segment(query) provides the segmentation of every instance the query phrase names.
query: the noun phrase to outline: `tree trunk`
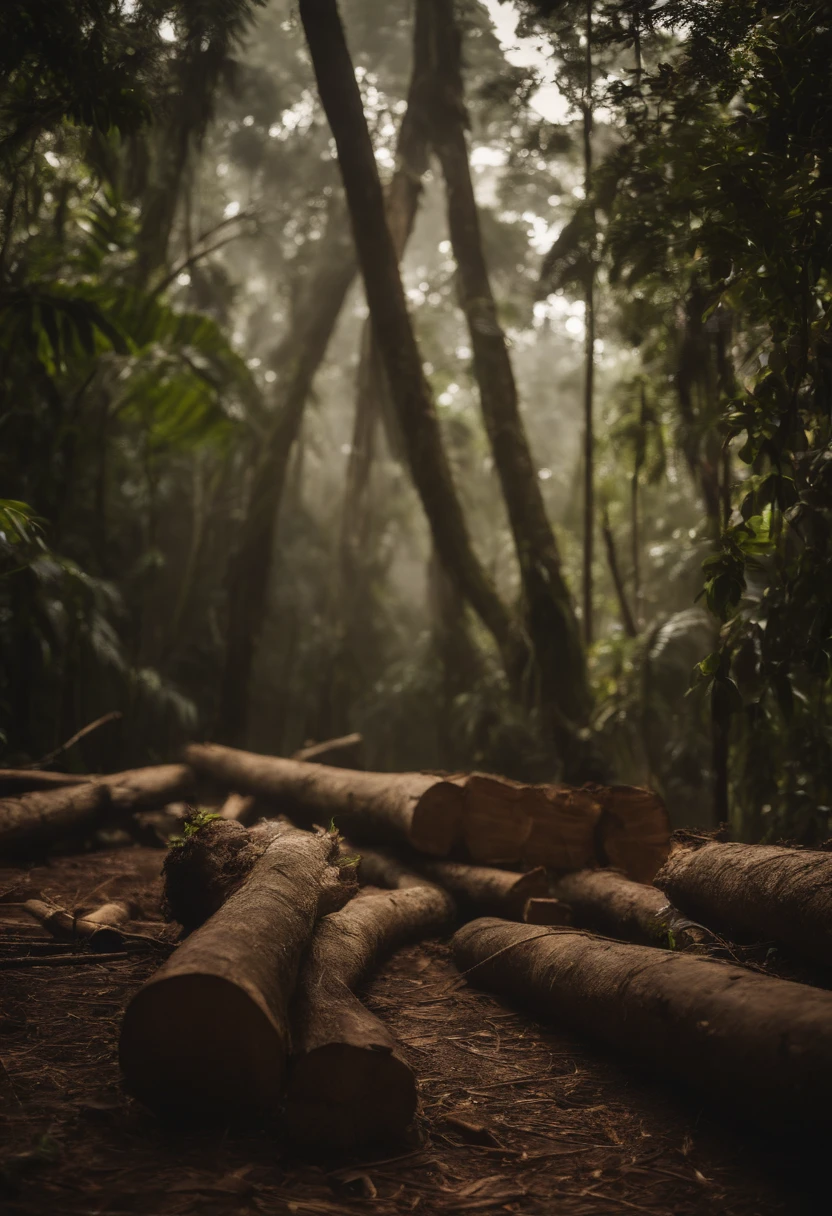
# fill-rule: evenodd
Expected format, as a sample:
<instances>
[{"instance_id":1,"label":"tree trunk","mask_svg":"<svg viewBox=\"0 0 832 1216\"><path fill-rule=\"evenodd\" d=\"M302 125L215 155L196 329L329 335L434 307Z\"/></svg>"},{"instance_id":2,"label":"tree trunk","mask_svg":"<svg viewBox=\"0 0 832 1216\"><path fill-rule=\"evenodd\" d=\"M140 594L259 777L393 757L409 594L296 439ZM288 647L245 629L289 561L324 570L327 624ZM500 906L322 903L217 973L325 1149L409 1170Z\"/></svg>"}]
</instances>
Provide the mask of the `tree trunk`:
<instances>
[{"instance_id":1,"label":"tree trunk","mask_svg":"<svg viewBox=\"0 0 832 1216\"><path fill-rule=\"evenodd\" d=\"M544 707L554 703L565 718L582 724L587 718L592 702L574 608L562 572L560 558L522 420L512 366L493 295L483 250L478 211L471 177L465 131L466 116L461 68L461 37L454 19L452 0L419 0L417 11L429 31L433 77L424 100L430 119L430 137L445 179L450 236L457 265L460 302L467 321L484 422L507 510L518 559L525 603L526 623L533 647L539 685L534 694Z\"/></svg>"},{"instance_id":2,"label":"tree trunk","mask_svg":"<svg viewBox=\"0 0 832 1216\"><path fill-rule=\"evenodd\" d=\"M595 297L596 279L594 239L595 216L593 210L593 246L590 255L586 286L585 305L584 445L584 512L583 587L583 630L585 645L590 646L594 637L593 608L593 576L595 509L594 500L595 462L594 439L594 364L595 342ZM593 95L593 0L586 0L585 15L585 74L583 116L584 186L586 198L590 197L592 186L593 151L592 140L594 114Z\"/></svg>"},{"instance_id":3,"label":"tree trunk","mask_svg":"<svg viewBox=\"0 0 832 1216\"><path fill-rule=\"evenodd\" d=\"M30 792L18 798L0 801L0 854L17 853L39 848L54 842L87 834L101 823L110 805L109 791L105 786L89 782L84 785Z\"/></svg>"},{"instance_id":4,"label":"tree trunk","mask_svg":"<svg viewBox=\"0 0 832 1216\"><path fill-rule=\"evenodd\" d=\"M412 476L424 508L439 557L496 641L511 678L516 685L527 657L523 637L475 555L442 442L433 397L424 372L402 286L394 243L387 225L382 187L355 76L335 0L301 0L299 7L322 102L335 140L374 332L386 373Z\"/></svg>"},{"instance_id":5,"label":"tree trunk","mask_svg":"<svg viewBox=\"0 0 832 1216\"><path fill-rule=\"evenodd\" d=\"M607 941L577 930L538 928L485 919L463 926L453 938L455 963L472 983L504 995L624 1053L664 1078L679 1080L765 1124L816 1126L819 1113L827 1109L832 1073L832 994L783 980L772 979L725 962Z\"/></svg>"},{"instance_id":6,"label":"tree trunk","mask_svg":"<svg viewBox=\"0 0 832 1216\"><path fill-rule=\"evenodd\" d=\"M735 940L779 941L797 955L825 965L832 965L832 854L773 846L701 841L675 848L654 881L672 903L685 914Z\"/></svg>"},{"instance_id":7,"label":"tree trunk","mask_svg":"<svg viewBox=\"0 0 832 1216\"><path fill-rule=\"evenodd\" d=\"M416 1080L387 1027L354 996L354 989L385 956L402 946L442 932L452 921L453 905L445 893L434 886L424 885L356 897L344 909L320 920L300 973L293 1010L293 1056L286 1102L286 1123L291 1138L302 1145L341 1152L400 1139L413 1118L417 1102Z\"/></svg>"},{"instance_id":8,"label":"tree trunk","mask_svg":"<svg viewBox=\"0 0 832 1216\"><path fill-rule=\"evenodd\" d=\"M334 861L338 842L327 833L313 834L282 824L272 826L272 839L216 913L194 931L129 1003L122 1025L119 1056L128 1090L153 1108L184 1108L214 1114L230 1111L274 1110L279 1104L290 1040L289 1007L301 959L321 911L328 911L340 879ZM232 832L238 825L223 823L224 830Z\"/></svg>"},{"instance_id":9,"label":"tree trunk","mask_svg":"<svg viewBox=\"0 0 832 1216\"><path fill-rule=\"evenodd\" d=\"M580 869L597 864L596 835L602 809L596 797L579 789L545 785L526 785L495 776L475 773L461 780L465 788L465 807L463 833L467 854L477 863L540 866L566 870Z\"/></svg>"},{"instance_id":10,"label":"tree trunk","mask_svg":"<svg viewBox=\"0 0 832 1216\"><path fill-rule=\"evenodd\" d=\"M31 792L57 789L85 784L91 779L87 776L83 775L41 771L32 769L1 769L0 774L0 798L15 797Z\"/></svg>"},{"instance_id":11,"label":"tree trunk","mask_svg":"<svg viewBox=\"0 0 832 1216\"><path fill-rule=\"evenodd\" d=\"M522 874L500 869L443 861L430 861L416 857L401 859L384 852L360 850L359 879L364 884L402 889L428 881L443 888L454 900L464 915L493 915L512 920L522 920L527 901L548 895L548 879L545 869L539 867Z\"/></svg>"},{"instance_id":12,"label":"tree trunk","mask_svg":"<svg viewBox=\"0 0 832 1216\"><path fill-rule=\"evenodd\" d=\"M244 752L215 745L190 745L185 753L197 772L226 788L261 796L275 802L280 810L293 817L300 816L307 822L327 822L334 817L338 828L358 842L405 844L430 854L447 855L458 837L464 796L460 787L435 775L420 773L390 774L355 771Z\"/></svg>"},{"instance_id":13,"label":"tree trunk","mask_svg":"<svg viewBox=\"0 0 832 1216\"><path fill-rule=\"evenodd\" d=\"M249 501L236 552L230 560L226 580L228 598L225 660L221 685L218 736L231 743L245 742L251 679L256 646L265 620L277 520L291 453L299 433L304 409L314 378L323 359L356 269L353 249L344 241L343 218L338 208L330 217L327 232L322 240L318 263L279 357L284 367L275 422L255 471Z\"/></svg>"},{"instance_id":14,"label":"tree trunk","mask_svg":"<svg viewBox=\"0 0 832 1216\"><path fill-rule=\"evenodd\" d=\"M675 949L702 951L716 945L714 935L708 930L689 921L668 903L667 897L654 887L634 882L615 870L601 869L582 871L562 876L553 883L553 893L572 908L572 920L576 927L588 929L612 937L639 944Z\"/></svg>"},{"instance_id":15,"label":"tree trunk","mask_svg":"<svg viewBox=\"0 0 832 1216\"><path fill-rule=\"evenodd\" d=\"M637 636L637 628L627 598L624 582L620 571L615 543L607 513L605 508L602 518L602 533L605 545L608 564L618 602L623 627L627 636L632 638Z\"/></svg>"},{"instance_id":16,"label":"tree trunk","mask_svg":"<svg viewBox=\"0 0 832 1216\"><path fill-rule=\"evenodd\" d=\"M628 878L641 883L651 883L670 852L671 827L668 813L662 798L650 789L621 785L605 786L587 785L584 792L597 800L602 812L597 831L599 862L620 869Z\"/></svg>"}]
</instances>

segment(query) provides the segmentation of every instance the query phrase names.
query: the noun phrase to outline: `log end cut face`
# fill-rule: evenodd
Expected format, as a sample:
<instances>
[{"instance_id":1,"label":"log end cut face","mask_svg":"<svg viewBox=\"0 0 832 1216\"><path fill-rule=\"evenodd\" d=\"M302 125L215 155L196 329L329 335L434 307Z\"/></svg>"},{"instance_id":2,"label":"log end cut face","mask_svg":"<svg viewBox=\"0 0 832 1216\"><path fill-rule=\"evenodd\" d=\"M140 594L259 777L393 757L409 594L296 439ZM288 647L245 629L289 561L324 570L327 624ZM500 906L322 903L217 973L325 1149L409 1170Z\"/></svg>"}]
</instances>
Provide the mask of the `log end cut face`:
<instances>
[{"instance_id":1,"label":"log end cut face","mask_svg":"<svg viewBox=\"0 0 832 1216\"><path fill-rule=\"evenodd\" d=\"M351 1151L374 1145L393 1144L401 1139L413 1119L417 1105L416 1080L411 1070L398 1053L387 1048L339 1042L324 1045L299 1057L294 1065L288 1087L286 1114L288 1135L295 1144L308 1150Z\"/></svg>"},{"instance_id":2,"label":"log end cut face","mask_svg":"<svg viewBox=\"0 0 832 1216\"><path fill-rule=\"evenodd\" d=\"M274 1109L279 1104L287 1047L284 1036L268 1013L241 987L221 977L203 974L182 974L153 980L134 997L125 1014L118 1053L128 1091L157 1111L182 1109L207 1115Z\"/></svg>"},{"instance_id":3,"label":"log end cut face","mask_svg":"<svg viewBox=\"0 0 832 1216\"><path fill-rule=\"evenodd\" d=\"M441 857L447 856L461 835L464 804L463 791L450 781L439 780L430 785L419 797L414 807L409 836L409 844L417 850L426 854Z\"/></svg>"}]
</instances>

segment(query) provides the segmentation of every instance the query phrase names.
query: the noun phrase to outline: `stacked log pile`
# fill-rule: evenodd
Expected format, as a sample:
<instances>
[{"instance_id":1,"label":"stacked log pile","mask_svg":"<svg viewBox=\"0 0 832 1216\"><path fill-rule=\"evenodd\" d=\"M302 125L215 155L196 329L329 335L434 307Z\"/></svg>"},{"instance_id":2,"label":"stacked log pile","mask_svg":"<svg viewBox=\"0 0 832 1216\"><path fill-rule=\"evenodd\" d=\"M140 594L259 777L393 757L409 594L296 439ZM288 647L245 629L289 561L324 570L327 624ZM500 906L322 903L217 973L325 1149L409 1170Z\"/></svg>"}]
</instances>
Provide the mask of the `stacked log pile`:
<instances>
[{"instance_id":1,"label":"stacked log pile","mask_svg":"<svg viewBox=\"0 0 832 1216\"><path fill-rule=\"evenodd\" d=\"M736 963L742 943L768 943L818 969L832 965L832 854L727 843L681 833L672 845L665 806L651 791L627 787L527 785L489 774L376 773L303 759L262 756L212 744L187 747L184 763L86 779L59 774L0 773L0 847L11 850L82 839L101 825L164 812L175 822L181 800L201 796L165 859L165 894L168 916L183 928L179 946L132 1000L124 1016L119 1052L127 1087L156 1109L282 1112L289 1135L302 1147L352 1150L402 1136L417 1107L418 1080L390 1032L356 995L358 986L386 955L408 943L445 934L457 922L452 951L464 977L606 1044L647 1068L723 1099L757 1119L811 1122L832 1075L832 994ZM131 948L130 908L115 903L75 916L34 894L24 906L56 938L94 950ZM349 739L311 753L335 760L356 742Z\"/></svg>"}]
</instances>

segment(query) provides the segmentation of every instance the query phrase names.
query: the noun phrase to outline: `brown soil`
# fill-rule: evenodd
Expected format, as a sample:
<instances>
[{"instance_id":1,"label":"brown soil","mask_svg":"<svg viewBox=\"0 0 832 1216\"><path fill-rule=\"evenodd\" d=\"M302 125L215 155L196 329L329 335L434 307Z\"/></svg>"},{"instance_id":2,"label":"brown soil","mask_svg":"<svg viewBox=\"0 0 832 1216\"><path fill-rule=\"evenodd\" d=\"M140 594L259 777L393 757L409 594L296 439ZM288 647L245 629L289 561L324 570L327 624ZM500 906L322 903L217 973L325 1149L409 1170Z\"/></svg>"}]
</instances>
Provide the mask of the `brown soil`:
<instances>
[{"instance_id":1,"label":"brown soil","mask_svg":"<svg viewBox=\"0 0 832 1216\"><path fill-rule=\"evenodd\" d=\"M360 1159L302 1162L288 1154L278 1124L201 1128L161 1122L124 1094L115 1053L121 1017L128 999L159 963L156 956L133 956L81 966L41 966L0 971L0 1207L6 1216L184 1216L289 1215L505 1212L536 1216L600 1216L638 1212L660 1216L782 1216L825 1212L829 1202L814 1193L809 1155L722 1123L693 1099L635 1075L606 1055L465 985L455 972L445 944L429 943L400 951L366 988L367 1003L393 1030L419 1079L421 1109L408 1143ZM79 909L113 898L134 901L144 922L159 922L161 852L137 847L54 860L29 872L34 886L66 908ZM29 953L48 936L15 906L0 903L0 960ZM0 870L0 895L20 881L21 871Z\"/></svg>"}]
</instances>

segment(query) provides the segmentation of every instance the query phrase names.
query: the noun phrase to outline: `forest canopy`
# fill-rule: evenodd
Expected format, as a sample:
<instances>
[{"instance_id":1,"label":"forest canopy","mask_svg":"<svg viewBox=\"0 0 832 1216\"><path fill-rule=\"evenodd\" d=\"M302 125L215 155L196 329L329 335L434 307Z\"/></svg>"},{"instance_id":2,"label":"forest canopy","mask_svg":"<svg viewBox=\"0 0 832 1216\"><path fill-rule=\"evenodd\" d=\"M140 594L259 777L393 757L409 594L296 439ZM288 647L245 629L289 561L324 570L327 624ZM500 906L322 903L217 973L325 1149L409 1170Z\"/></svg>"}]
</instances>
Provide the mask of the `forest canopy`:
<instances>
[{"instance_id":1,"label":"forest canopy","mask_svg":"<svg viewBox=\"0 0 832 1216\"><path fill-rule=\"evenodd\" d=\"M308 743L360 730L372 768L483 769L527 780L610 780L655 786L677 822L710 826L727 819L739 839L824 841L832 814L832 150L832 29L827 5L746 0L517 0L390 0L301 0L7 0L0 18L0 738L5 765L35 764L102 714L121 713L68 752L62 765L108 771L170 757L195 736L287 756Z\"/></svg>"}]
</instances>

